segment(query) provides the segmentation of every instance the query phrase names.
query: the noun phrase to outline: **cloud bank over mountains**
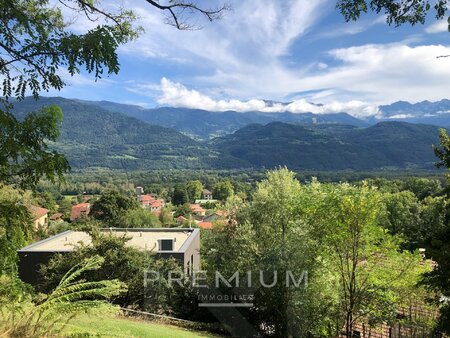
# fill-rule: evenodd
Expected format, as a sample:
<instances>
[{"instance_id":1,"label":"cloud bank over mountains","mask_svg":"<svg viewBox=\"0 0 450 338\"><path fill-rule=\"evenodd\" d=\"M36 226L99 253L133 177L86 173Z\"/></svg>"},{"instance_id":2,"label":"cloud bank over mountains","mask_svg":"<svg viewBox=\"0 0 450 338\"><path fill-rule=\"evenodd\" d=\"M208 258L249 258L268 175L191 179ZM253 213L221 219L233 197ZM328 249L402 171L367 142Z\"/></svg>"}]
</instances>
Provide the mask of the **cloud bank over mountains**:
<instances>
[{"instance_id":1,"label":"cloud bank over mountains","mask_svg":"<svg viewBox=\"0 0 450 338\"><path fill-rule=\"evenodd\" d=\"M216 100L196 90L186 88L183 84L173 82L166 78L162 78L160 85L161 94L157 100L160 105L164 105L181 108L202 109L202 110L222 112L223 111L232 111L243 112L256 111L272 113L281 113L283 112L324 114L344 112L356 117L367 117L376 116L380 113L377 105L367 103L355 100L344 102L333 101L325 104L313 104L304 99L299 99L288 103L270 102L259 99L252 99L247 101L243 101L235 99L227 100Z\"/></svg>"}]
</instances>

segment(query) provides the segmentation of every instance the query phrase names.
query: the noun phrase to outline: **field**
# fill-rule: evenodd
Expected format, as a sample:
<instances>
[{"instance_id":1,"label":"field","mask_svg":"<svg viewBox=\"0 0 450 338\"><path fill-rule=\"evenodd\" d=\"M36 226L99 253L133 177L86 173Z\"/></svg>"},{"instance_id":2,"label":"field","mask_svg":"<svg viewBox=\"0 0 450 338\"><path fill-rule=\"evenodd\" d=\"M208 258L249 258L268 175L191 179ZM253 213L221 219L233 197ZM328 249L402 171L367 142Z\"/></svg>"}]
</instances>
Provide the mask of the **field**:
<instances>
[{"instance_id":1,"label":"field","mask_svg":"<svg viewBox=\"0 0 450 338\"><path fill-rule=\"evenodd\" d=\"M120 317L109 317L105 318L101 317L95 318L86 315L78 317L66 325L67 329L63 333L69 337L72 335L76 337L85 337L81 335L88 333L90 337L139 338L151 337L154 338L186 338L209 337L218 337L213 335L202 332L192 331L171 325L161 324L135 319L131 319Z\"/></svg>"}]
</instances>

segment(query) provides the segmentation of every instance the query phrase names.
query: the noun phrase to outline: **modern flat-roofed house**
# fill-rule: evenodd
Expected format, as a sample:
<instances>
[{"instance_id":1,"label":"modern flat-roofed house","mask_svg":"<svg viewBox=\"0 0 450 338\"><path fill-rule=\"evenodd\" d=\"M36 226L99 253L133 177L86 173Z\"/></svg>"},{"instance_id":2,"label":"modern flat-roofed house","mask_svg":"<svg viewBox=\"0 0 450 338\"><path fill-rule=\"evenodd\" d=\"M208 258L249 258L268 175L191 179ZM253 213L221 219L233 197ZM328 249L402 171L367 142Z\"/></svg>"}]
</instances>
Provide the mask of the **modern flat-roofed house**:
<instances>
[{"instance_id":1,"label":"modern flat-roofed house","mask_svg":"<svg viewBox=\"0 0 450 338\"><path fill-rule=\"evenodd\" d=\"M125 236L131 238L126 244L137 249L144 251L155 253L156 257L167 259L172 257L178 261L189 274L199 269L200 259L200 229L174 228L142 228L144 229L132 228L127 229L121 228L109 228L107 229L101 229L102 232L114 236ZM77 244L90 245L92 240L90 235L86 232L69 230L37 242L18 250L19 260L19 275L23 281L32 284L36 284L38 280L37 270L40 264L46 264L52 256L58 253L64 254L72 252Z\"/></svg>"}]
</instances>

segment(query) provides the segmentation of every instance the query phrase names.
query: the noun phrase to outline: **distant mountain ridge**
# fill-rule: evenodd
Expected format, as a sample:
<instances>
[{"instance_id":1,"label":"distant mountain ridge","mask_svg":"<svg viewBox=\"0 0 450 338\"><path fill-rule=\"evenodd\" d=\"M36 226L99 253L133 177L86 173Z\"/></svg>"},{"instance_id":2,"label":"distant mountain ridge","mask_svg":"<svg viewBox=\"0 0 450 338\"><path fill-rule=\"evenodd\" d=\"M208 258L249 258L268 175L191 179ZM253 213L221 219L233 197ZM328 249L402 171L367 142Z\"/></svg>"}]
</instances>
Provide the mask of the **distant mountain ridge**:
<instances>
[{"instance_id":1,"label":"distant mountain ridge","mask_svg":"<svg viewBox=\"0 0 450 338\"><path fill-rule=\"evenodd\" d=\"M280 113L248 112L243 113L234 111L214 112L197 109L166 107L147 109L139 106L122 104L106 101L88 102L110 111L119 112L139 119L143 121L175 129L189 136L199 140L206 140L232 133L241 128L253 123L266 124L272 122L280 122L303 125L326 124L343 124L361 127L367 127L382 121L400 121L413 123L428 124L444 127L450 127L450 100L445 99L437 102L424 101L414 104L402 100L389 105L379 106L381 115L376 117L357 118L345 112L324 114L302 113L292 113L288 112Z\"/></svg>"},{"instance_id":2,"label":"distant mountain ridge","mask_svg":"<svg viewBox=\"0 0 450 338\"><path fill-rule=\"evenodd\" d=\"M436 102L424 101L413 104L403 101L399 101L389 105L378 107L383 114L385 120L404 121L406 122L430 124L445 127L450 127L450 100L444 99Z\"/></svg>"},{"instance_id":3,"label":"distant mountain ridge","mask_svg":"<svg viewBox=\"0 0 450 338\"><path fill-rule=\"evenodd\" d=\"M110 111L119 112L139 119L146 122L176 129L181 132L194 138L204 140L228 134L233 132L249 124L256 123L265 124L277 121L288 123L303 124L347 124L361 127L368 126L369 123L353 117L346 113L326 114L316 114L310 113L296 114L287 112L283 113L247 112L243 113L234 111L214 112L198 109L165 107L146 109L138 106L128 105L124 105L107 101L100 101L98 102L88 102Z\"/></svg>"},{"instance_id":4,"label":"distant mountain ridge","mask_svg":"<svg viewBox=\"0 0 450 338\"><path fill-rule=\"evenodd\" d=\"M427 100L416 103L410 103L406 101L398 101L393 103L389 105L384 105L378 107L383 113L387 117L400 114L410 114L418 116L422 115L436 114L440 112L448 112L450 109L450 100L444 99L439 101L433 102Z\"/></svg>"},{"instance_id":5,"label":"distant mountain ridge","mask_svg":"<svg viewBox=\"0 0 450 338\"><path fill-rule=\"evenodd\" d=\"M14 113L19 118L41 106L55 104L61 107L64 115L61 136L52 146L65 154L73 168L102 167L116 169L216 169L271 168L282 165L298 170L360 170L422 168L431 169L436 161L431 145L438 143L438 126L391 121L378 123L367 127L348 114L329 114L325 115L280 113L270 114L266 113L208 112L197 110L170 108L153 109L153 121L173 121L177 128L183 127L196 133L203 131L207 136L213 130L224 132L222 136L207 141L199 142L172 128L148 123L138 118L139 114L149 114L148 110L135 106L130 106L102 101L103 108L96 102L58 98L42 98L38 101L29 98L15 103ZM273 117L287 119L289 123L272 121ZM117 112L117 104L124 110L127 106L128 114ZM255 124L254 120L263 121Z\"/></svg>"}]
</instances>

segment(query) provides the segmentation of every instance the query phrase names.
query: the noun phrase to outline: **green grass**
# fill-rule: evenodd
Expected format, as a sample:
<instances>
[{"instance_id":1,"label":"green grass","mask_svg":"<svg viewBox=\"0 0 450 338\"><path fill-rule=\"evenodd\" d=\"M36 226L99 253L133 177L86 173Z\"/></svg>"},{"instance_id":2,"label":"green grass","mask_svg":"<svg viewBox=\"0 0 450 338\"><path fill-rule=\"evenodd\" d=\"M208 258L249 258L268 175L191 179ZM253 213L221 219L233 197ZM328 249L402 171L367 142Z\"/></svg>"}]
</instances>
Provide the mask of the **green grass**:
<instances>
[{"instance_id":1,"label":"green grass","mask_svg":"<svg viewBox=\"0 0 450 338\"><path fill-rule=\"evenodd\" d=\"M94 317L85 315L77 317L67 324L64 334L68 335L73 334L89 333L93 337L106 337L143 338L147 337L158 338L185 338L208 337L217 337L213 335L201 332L196 332L170 325L160 324L150 322L141 320L118 317Z\"/></svg>"}]
</instances>

